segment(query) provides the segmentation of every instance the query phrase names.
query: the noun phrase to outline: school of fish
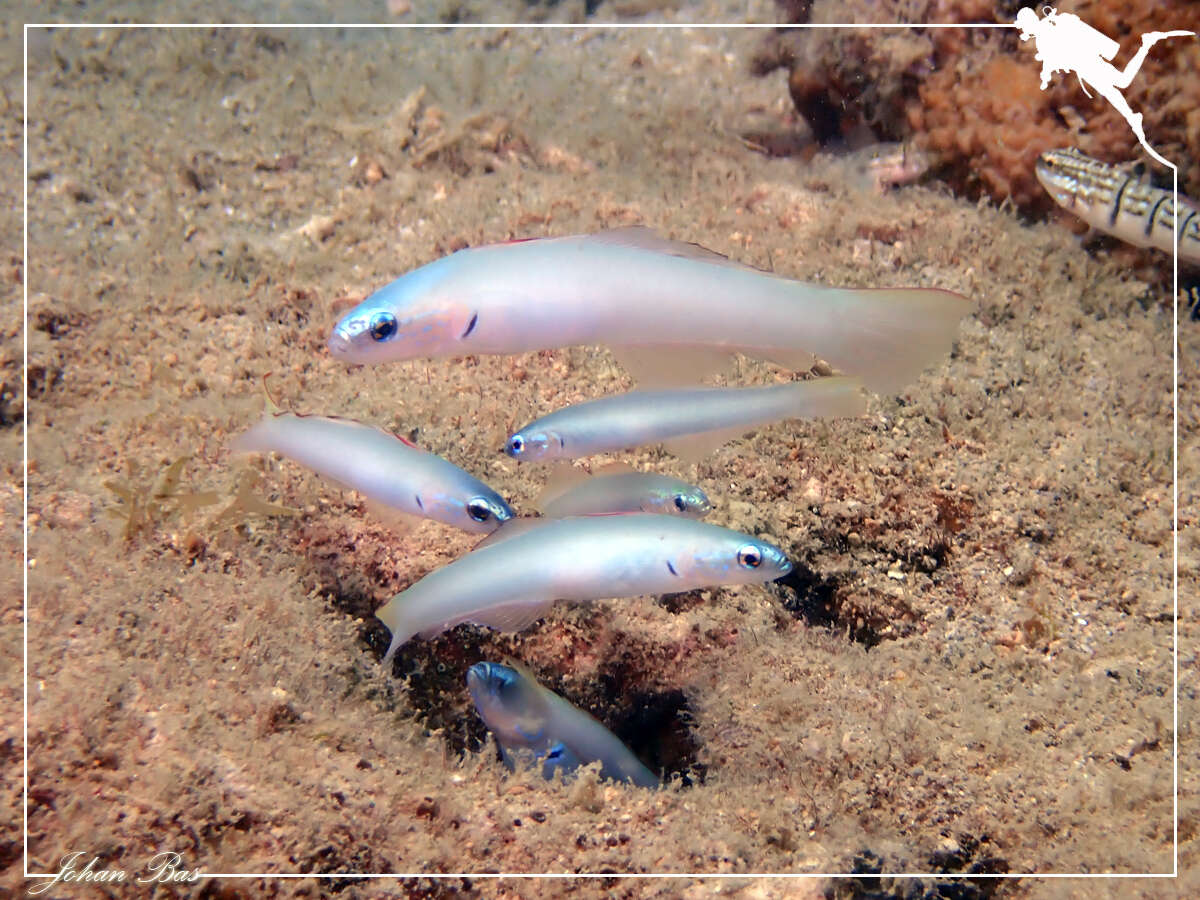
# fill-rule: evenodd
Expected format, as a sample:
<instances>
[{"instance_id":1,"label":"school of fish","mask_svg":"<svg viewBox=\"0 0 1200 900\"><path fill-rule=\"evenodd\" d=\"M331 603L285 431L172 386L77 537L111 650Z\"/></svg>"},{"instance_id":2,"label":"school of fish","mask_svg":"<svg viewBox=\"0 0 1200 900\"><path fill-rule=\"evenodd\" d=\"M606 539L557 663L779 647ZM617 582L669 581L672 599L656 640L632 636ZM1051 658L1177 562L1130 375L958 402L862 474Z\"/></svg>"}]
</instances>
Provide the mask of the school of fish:
<instances>
[{"instance_id":1,"label":"school of fish","mask_svg":"<svg viewBox=\"0 0 1200 900\"><path fill-rule=\"evenodd\" d=\"M523 240L463 250L414 270L377 290L338 322L327 343L334 358L357 364L473 354L509 354L587 344L606 344L644 389L553 411L510 436L503 450L517 460L565 460L660 442L688 460L756 427L790 419L860 415L865 409L864 390L895 391L946 356L969 303L962 296L940 289L846 289L807 284L738 264L696 245L669 240L636 226L582 236ZM573 482L558 472L537 501L542 517L517 516L504 498L460 467L384 430L346 419L286 413L270 406L264 419L234 440L234 452L276 452L389 509L487 535L474 549L392 597L376 614L392 634L384 663L413 638L429 639L462 622L518 632L548 614L555 602L629 598L716 586L764 583L786 575L793 567L784 549L751 535L700 521L713 507L703 490L673 477L614 466ZM509 765L528 758L549 778L600 760L601 776L647 788L662 783L608 728L543 686L519 666L481 661L466 675L471 698ZM736 352L804 372L822 359L845 374L766 387L699 387L700 379L718 369Z\"/></svg>"}]
</instances>

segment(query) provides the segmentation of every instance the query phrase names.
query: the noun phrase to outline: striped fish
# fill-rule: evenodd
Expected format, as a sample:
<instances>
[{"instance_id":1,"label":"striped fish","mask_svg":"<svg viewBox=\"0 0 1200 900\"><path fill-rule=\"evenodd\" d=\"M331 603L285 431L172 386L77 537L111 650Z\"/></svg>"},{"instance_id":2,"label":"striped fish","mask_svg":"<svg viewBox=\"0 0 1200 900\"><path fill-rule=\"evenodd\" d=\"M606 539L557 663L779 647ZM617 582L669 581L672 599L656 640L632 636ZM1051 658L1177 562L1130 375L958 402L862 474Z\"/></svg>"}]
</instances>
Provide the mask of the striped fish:
<instances>
[{"instance_id":1,"label":"striped fish","mask_svg":"<svg viewBox=\"0 0 1200 900\"><path fill-rule=\"evenodd\" d=\"M1127 171L1091 158L1073 148L1047 151L1040 156L1036 168L1036 175L1043 186L1058 204L1076 215L1092 227L1139 247L1152 247L1169 254L1173 253L1175 228L1174 195L1172 191L1156 188L1145 182L1139 172ZM1200 264L1200 211L1195 202L1181 195L1179 199L1179 260Z\"/></svg>"}]
</instances>

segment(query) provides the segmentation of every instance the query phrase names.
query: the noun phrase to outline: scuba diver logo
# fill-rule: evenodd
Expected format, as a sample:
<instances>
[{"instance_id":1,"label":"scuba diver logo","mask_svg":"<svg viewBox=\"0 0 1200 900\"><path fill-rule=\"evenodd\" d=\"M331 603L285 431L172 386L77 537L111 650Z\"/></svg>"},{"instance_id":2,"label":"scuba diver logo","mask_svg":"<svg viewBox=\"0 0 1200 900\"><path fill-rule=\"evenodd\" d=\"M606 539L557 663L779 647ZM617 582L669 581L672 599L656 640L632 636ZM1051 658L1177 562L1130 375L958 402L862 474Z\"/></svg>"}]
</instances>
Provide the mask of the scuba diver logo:
<instances>
[{"instance_id":1,"label":"scuba diver logo","mask_svg":"<svg viewBox=\"0 0 1200 900\"><path fill-rule=\"evenodd\" d=\"M1043 19L1032 8L1022 8L1015 19L1023 42L1033 37L1037 50L1035 58L1043 63L1041 74L1041 89L1046 89L1053 74L1057 72L1074 72L1085 94L1089 85L1110 103L1127 121L1148 153L1166 165L1171 165L1149 146L1142 125L1142 114L1133 112L1122 93L1132 82L1155 44L1170 37L1195 36L1194 32L1182 30L1145 33L1142 38L1142 46L1123 71L1115 68L1110 62L1119 50L1118 43L1071 13L1059 14L1055 8L1043 7Z\"/></svg>"}]
</instances>

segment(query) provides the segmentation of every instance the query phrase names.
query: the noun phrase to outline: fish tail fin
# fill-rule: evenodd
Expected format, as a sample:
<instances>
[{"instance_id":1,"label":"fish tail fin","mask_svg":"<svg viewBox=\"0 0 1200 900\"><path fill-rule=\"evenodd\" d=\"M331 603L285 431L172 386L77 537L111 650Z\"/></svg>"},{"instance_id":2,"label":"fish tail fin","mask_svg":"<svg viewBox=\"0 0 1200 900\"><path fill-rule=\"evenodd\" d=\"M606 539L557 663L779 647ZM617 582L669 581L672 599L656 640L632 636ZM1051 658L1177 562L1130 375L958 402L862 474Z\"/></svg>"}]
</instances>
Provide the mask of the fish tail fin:
<instances>
[{"instance_id":1,"label":"fish tail fin","mask_svg":"<svg viewBox=\"0 0 1200 900\"><path fill-rule=\"evenodd\" d=\"M389 666L399 648L409 641L414 635L416 631L403 627L399 607L395 600L399 599L395 597L374 613L376 617L382 621L391 632L391 638L389 646L381 661L384 666Z\"/></svg>"},{"instance_id":2,"label":"fish tail fin","mask_svg":"<svg viewBox=\"0 0 1200 900\"><path fill-rule=\"evenodd\" d=\"M265 400L265 410L268 415L279 415L283 410L276 396L272 394L268 381L273 373L269 372L263 375L262 384Z\"/></svg>"},{"instance_id":3,"label":"fish tail fin","mask_svg":"<svg viewBox=\"0 0 1200 900\"><path fill-rule=\"evenodd\" d=\"M806 327L817 335L813 350L843 373L860 376L869 389L883 393L896 392L913 381L927 368L943 360L950 350L958 331L960 321L972 308L971 302L961 295L947 290L910 288L892 289L844 289L820 288L816 303L806 304Z\"/></svg>"},{"instance_id":4,"label":"fish tail fin","mask_svg":"<svg viewBox=\"0 0 1200 900\"><path fill-rule=\"evenodd\" d=\"M272 448L268 439L268 431L264 420L256 423L246 430L237 435L229 444L229 450L232 455L237 455L258 452L269 452Z\"/></svg>"},{"instance_id":5,"label":"fish tail fin","mask_svg":"<svg viewBox=\"0 0 1200 900\"><path fill-rule=\"evenodd\" d=\"M235 455L254 452L267 452L273 449L268 423L273 419L287 415L271 391L268 381L272 374L268 372L262 376L262 384L265 406L265 417L232 440L229 446L230 452Z\"/></svg>"}]
</instances>

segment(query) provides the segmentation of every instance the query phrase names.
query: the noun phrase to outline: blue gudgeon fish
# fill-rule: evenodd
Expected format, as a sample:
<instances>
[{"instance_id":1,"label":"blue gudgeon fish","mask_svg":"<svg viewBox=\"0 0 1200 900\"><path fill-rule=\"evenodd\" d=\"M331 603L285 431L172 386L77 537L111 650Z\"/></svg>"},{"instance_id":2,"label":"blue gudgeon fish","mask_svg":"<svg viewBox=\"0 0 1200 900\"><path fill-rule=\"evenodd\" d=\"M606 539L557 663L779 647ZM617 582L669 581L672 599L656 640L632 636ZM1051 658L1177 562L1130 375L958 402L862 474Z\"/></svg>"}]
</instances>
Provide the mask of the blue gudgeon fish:
<instances>
[{"instance_id":1,"label":"blue gudgeon fish","mask_svg":"<svg viewBox=\"0 0 1200 900\"><path fill-rule=\"evenodd\" d=\"M469 668L467 675L468 687L479 715L496 738L507 766L512 769L520 755L532 755L541 765L543 777L551 779L556 771L568 776L581 766L599 760L601 777L649 788L659 787L660 781L615 735L594 718L541 685L530 675L514 667L481 661Z\"/></svg>"},{"instance_id":2,"label":"blue gudgeon fish","mask_svg":"<svg viewBox=\"0 0 1200 900\"><path fill-rule=\"evenodd\" d=\"M347 419L269 412L264 419L236 438L230 448L234 452L277 452L377 502L410 515L433 519L471 532L488 534L513 517L513 511L499 494L457 466L387 431Z\"/></svg>"},{"instance_id":3,"label":"blue gudgeon fish","mask_svg":"<svg viewBox=\"0 0 1200 900\"><path fill-rule=\"evenodd\" d=\"M429 574L388 601L375 614L392 632L384 664L414 635L429 639L460 623L469 622L504 631L520 631L548 613L555 600L581 601L681 592L710 586L763 583L787 574L793 566L780 548L746 534L682 517L643 513L512 521L462 557Z\"/></svg>"},{"instance_id":4,"label":"blue gudgeon fish","mask_svg":"<svg viewBox=\"0 0 1200 900\"><path fill-rule=\"evenodd\" d=\"M696 245L663 239L647 228L632 227L592 235L518 241L463 250L416 269L376 291L338 322L328 342L335 358L361 364L431 357L515 353L598 343L625 354L622 363L632 363L631 350L652 361L666 352L682 353L699 367L736 352L777 362L795 370L808 370L816 354L845 373L860 376L871 390L897 390L946 355L969 304L959 294L937 289L845 289L802 283L745 266ZM701 372L690 378L673 383L696 383Z\"/></svg>"},{"instance_id":5,"label":"blue gudgeon fish","mask_svg":"<svg viewBox=\"0 0 1200 900\"><path fill-rule=\"evenodd\" d=\"M1175 223L1174 192L1156 188L1145 182L1141 174L1124 170L1091 158L1072 148L1043 152L1036 164L1036 175L1043 186L1057 203L1096 229L1139 247L1153 247L1169 254L1174 253ZM1178 253L1181 261L1200 264L1200 208L1185 196L1179 195Z\"/></svg>"},{"instance_id":6,"label":"blue gudgeon fish","mask_svg":"<svg viewBox=\"0 0 1200 900\"><path fill-rule=\"evenodd\" d=\"M517 460L567 459L662 442L675 442L671 449L688 456L704 455L688 452L693 449L709 449L753 427L786 419L860 415L867 409L861 383L856 378L832 377L762 387L677 389L657 391L639 391L606 397L566 407L531 423L508 438L504 451ZM704 447L696 447L697 438Z\"/></svg>"}]
</instances>

